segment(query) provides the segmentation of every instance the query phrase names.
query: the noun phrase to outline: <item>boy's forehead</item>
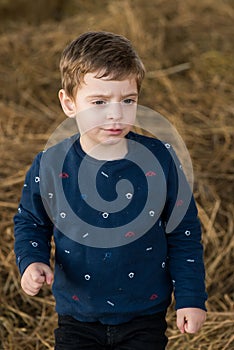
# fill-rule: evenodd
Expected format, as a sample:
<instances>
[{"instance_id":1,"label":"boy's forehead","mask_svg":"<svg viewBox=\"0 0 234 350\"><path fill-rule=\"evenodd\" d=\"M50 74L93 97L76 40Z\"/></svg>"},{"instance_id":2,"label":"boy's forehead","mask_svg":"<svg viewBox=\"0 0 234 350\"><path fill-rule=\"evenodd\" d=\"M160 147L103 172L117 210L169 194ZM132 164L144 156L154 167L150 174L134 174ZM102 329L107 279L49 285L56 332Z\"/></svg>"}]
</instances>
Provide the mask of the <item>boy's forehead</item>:
<instances>
[{"instance_id":1,"label":"boy's forehead","mask_svg":"<svg viewBox=\"0 0 234 350\"><path fill-rule=\"evenodd\" d=\"M99 72L95 72L93 73L87 73L84 75L83 82L86 87L110 86L111 85L115 86L116 85L125 89L131 88L131 89L135 88L137 94L137 80L135 75L131 75L124 77L120 80L114 79L110 76L101 77Z\"/></svg>"}]
</instances>

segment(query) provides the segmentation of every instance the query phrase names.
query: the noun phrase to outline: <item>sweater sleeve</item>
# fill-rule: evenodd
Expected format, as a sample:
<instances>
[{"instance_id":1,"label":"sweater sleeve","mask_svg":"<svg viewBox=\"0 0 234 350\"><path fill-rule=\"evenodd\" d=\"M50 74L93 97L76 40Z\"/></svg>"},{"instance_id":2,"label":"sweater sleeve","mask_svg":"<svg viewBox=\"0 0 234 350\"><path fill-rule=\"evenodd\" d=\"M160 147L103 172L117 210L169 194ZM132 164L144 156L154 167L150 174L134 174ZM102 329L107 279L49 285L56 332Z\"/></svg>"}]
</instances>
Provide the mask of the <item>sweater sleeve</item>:
<instances>
[{"instance_id":1,"label":"sweater sleeve","mask_svg":"<svg viewBox=\"0 0 234 350\"><path fill-rule=\"evenodd\" d=\"M169 268L174 287L174 293L176 304L176 309L191 307L196 307L206 310L205 303L207 296L205 288L205 273L203 257L203 247L201 243L201 227L195 202L191 189L188 183L177 158L174 151L172 149L171 156L172 154L169 171L167 175L167 200L163 215L165 221L168 246L168 258Z\"/></svg>"},{"instance_id":2,"label":"sweater sleeve","mask_svg":"<svg viewBox=\"0 0 234 350\"><path fill-rule=\"evenodd\" d=\"M39 175L41 152L35 159L31 167L26 175L25 182L23 188L22 195L18 209L18 213L14 217L14 227L15 241L14 248L16 257L16 261L21 274L22 275L27 267L32 263L37 262L41 262L50 265L50 256L51 238L53 231L53 225L48 216L43 203L40 193L40 179Z\"/></svg>"}]
</instances>

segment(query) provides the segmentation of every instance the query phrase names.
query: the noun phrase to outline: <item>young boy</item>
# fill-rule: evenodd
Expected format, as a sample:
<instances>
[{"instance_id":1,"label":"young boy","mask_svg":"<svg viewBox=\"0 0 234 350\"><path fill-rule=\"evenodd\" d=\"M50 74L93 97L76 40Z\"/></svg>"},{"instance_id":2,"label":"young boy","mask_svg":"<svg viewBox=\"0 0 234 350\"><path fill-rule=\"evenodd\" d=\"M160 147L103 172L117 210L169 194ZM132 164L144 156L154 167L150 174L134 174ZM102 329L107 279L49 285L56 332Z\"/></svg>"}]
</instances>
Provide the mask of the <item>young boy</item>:
<instances>
[{"instance_id":1,"label":"young boy","mask_svg":"<svg viewBox=\"0 0 234 350\"><path fill-rule=\"evenodd\" d=\"M59 317L59 325L55 332L55 350L86 349L120 349L138 350L165 349L167 343L165 318L167 309L171 301L171 294L174 288L177 313L177 325L181 332L195 333L200 329L206 318L203 253L201 243L201 230L193 197L171 146L153 138L140 135L131 131L135 121L138 96L145 71L143 64L129 41L122 36L106 32L86 32L68 45L63 52L60 64L62 79L62 88L58 93L63 110L68 117L75 118L80 132L37 155L27 175L18 212L15 216L15 253L22 278L21 286L28 295L36 295L45 283L51 284L53 280L53 292ZM53 234L55 243L55 272L50 269L50 242Z\"/></svg>"}]
</instances>

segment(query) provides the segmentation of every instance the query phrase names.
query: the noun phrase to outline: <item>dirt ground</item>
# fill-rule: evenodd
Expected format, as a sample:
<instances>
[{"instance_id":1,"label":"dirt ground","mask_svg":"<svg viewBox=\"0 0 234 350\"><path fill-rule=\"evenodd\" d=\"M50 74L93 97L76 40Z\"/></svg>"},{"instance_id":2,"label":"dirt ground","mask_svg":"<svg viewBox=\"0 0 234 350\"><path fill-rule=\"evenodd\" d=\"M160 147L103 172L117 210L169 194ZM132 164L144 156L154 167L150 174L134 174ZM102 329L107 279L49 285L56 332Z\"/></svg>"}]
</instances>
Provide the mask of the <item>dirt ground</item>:
<instances>
[{"instance_id":1,"label":"dirt ground","mask_svg":"<svg viewBox=\"0 0 234 350\"><path fill-rule=\"evenodd\" d=\"M168 350L234 350L233 324L234 314L233 264L234 260L233 219L234 210L233 197L234 164L233 141L233 93L234 53L233 43L234 3L230 0L154 0L86 1L44 0L33 2L22 0L15 2L5 0L0 2L0 40L1 44L0 63L0 237L0 350L38 350L53 349L53 330L56 326L57 317L54 311L54 301L50 289L46 287L35 298L28 297L21 291L19 274L16 267L13 249L13 216L17 210L26 171L35 155L42 150L51 134L65 118L59 105L57 95L60 85L58 65L61 51L70 40L87 30L105 30L123 34L131 40L145 63L147 71L140 98L140 104L161 113L177 130L183 139L191 156L194 174L194 192L202 225L206 273L206 283L209 296L207 304L208 313L206 322L200 333L193 335L181 335L176 327L173 304L168 313L168 331L169 341Z\"/></svg>"}]
</instances>

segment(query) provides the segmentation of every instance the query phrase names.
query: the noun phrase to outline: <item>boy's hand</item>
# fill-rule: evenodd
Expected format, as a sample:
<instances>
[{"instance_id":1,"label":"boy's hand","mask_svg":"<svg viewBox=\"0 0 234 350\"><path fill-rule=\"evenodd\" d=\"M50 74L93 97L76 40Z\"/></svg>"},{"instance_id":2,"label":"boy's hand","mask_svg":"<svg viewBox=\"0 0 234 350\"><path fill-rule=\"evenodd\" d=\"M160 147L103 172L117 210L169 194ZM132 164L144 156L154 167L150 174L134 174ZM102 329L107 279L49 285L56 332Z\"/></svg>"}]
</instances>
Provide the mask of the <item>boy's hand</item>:
<instances>
[{"instance_id":1,"label":"boy's hand","mask_svg":"<svg viewBox=\"0 0 234 350\"><path fill-rule=\"evenodd\" d=\"M184 332L191 333L195 333L199 331L206 319L206 313L204 310L197 308L183 308L177 310L177 326L181 332L182 333L186 333Z\"/></svg>"},{"instance_id":2,"label":"boy's hand","mask_svg":"<svg viewBox=\"0 0 234 350\"><path fill-rule=\"evenodd\" d=\"M49 266L43 263L33 263L28 266L24 272L21 279L21 286L25 293L31 296L33 296L37 294L45 282L49 285L52 283L53 279L53 273Z\"/></svg>"}]
</instances>

